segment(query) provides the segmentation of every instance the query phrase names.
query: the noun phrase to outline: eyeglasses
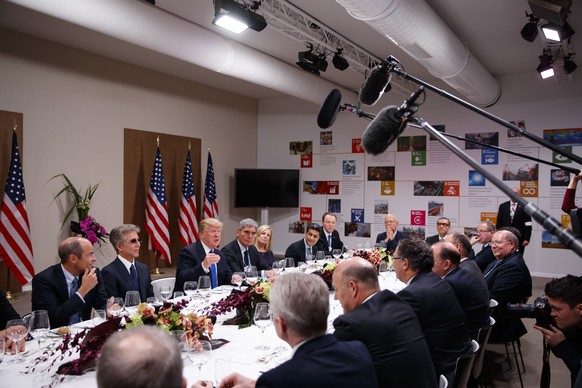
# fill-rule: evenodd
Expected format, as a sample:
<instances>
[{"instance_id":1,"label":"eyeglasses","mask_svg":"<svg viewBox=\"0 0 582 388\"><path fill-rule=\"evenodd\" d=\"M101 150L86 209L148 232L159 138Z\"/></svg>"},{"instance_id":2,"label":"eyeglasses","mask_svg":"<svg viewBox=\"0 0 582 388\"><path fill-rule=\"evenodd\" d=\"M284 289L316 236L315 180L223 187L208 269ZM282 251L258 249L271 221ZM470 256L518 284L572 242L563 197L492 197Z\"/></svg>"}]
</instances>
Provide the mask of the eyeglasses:
<instances>
[{"instance_id":1,"label":"eyeglasses","mask_svg":"<svg viewBox=\"0 0 582 388\"><path fill-rule=\"evenodd\" d=\"M138 238L134 238L132 239L127 241L127 243L133 244L140 243L141 245L142 240Z\"/></svg>"},{"instance_id":2,"label":"eyeglasses","mask_svg":"<svg viewBox=\"0 0 582 388\"><path fill-rule=\"evenodd\" d=\"M240 232L246 235L256 235L256 231L244 230L243 230Z\"/></svg>"},{"instance_id":3,"label":"eyeglasses","mask_svg":"<svg viewBox=\"0 0 582 388\"><path fill-rule=\"evenodd\" d=\"M437 226L449 226L451 225L447 223L437 222Z\"/></svg>"},{"instance_id":4,"label":"eyeglasses","mask_svg":"<svg viewBox=\"0 0 582 388\"><path fill-rule=\"evenodd\" d=\"M491 241L491 245L494 246L498 246L503 245L508 241Z\"/></svg>"},{"instance_id":5,"label":"eyeglasses","mask_svg":"<svg viewBox=\"0 0 582 388\"><path fill-rule=\"evenodd\" d=\"M392 259L394 260L398 260L403 259L403 257L399 257L393 256Z\"/></svg>"}]
</instances>

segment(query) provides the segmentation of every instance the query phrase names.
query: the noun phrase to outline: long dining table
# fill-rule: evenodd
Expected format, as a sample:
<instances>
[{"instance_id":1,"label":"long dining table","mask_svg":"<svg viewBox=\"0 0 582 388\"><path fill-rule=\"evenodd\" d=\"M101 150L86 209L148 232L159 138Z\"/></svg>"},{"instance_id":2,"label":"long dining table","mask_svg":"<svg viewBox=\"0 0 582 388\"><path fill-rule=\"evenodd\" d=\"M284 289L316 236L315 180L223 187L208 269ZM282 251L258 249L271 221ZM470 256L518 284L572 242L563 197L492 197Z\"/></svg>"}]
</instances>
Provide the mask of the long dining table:
<instances>
[{"instance_id":1,"label":"long dining table","mask_svg":"<svg viewBox=\"0 0 582 388\"><path fill-rule=\"evenodd\" d=\"M212 349L210 357L201 370L195 365L187 351L182 352L184 371L188 387L198 380L210 380L216 383L228 373L236 371L249 377L256 378L262 373L291 358L291 347L277 336L273 325L269 325L262 334L257 325L240 329L235 325L225 325L223 321L234 316L234 311L217 317L212 337L213 340L224 340L229 341L216 349ZM55 347L63 339L55 335L48 335L40 350L37 340L27 341L23 362L12 364L11 362L16 356L6 355L0 364L1 386L12 387L43 387L48 386L93 388L97 386L95 370L88 371L81 375L56 375L56 369L64 362L78 358L78 353L74 353L55 363L52 368L46 369L52 358L46 362L38 364L34 372L25 373L47 347ZM389 272L387 277L380 278L380 288L397 292L405 286L402 282L398 281L393 272ZM330 312L328 320L328 331L333 332L333 320L343 312L340 303L335 299L333 289L330 293ZM211 291L210 303L217 301L226 296L233 288L229 286L223 286ZM71 326L72 331L90 328L104 321L98 318ZM201 312L205 305L199 301L193 302L194 310ZM257 345L268 345L268 350L257 350Z\"/></svg>"}]
</instances>

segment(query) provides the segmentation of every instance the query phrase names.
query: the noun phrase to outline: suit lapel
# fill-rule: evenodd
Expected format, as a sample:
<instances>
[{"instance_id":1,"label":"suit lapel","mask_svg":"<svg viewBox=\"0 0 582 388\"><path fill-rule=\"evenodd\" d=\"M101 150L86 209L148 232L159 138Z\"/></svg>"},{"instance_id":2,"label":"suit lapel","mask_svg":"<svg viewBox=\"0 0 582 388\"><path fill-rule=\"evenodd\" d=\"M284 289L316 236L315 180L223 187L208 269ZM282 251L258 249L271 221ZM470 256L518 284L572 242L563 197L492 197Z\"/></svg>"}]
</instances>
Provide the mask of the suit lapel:
<instances>
[{"instance_id":1,"label":"suit lapel","mask_svg":"<svg viewBox=\"0 0 582 388\"><path fill-rule=\"evenodd\" d=\"M126 267L125 266L117 256L115 263L116 269L121 278L124 282L127 289L131 290L133 286L131 281L131 277ZM137 271L137 267L136 265L136 269Z\"/></svg>"},{"instance_id":2,"label":"suit lapel","mask_svg":"<svg viewBox=\"0 0 582 388\"><path fill-rule=\"evenodd\" d=\"M63 271L60 264L58 264L52 268L54 268L54 275L57 280L58 288L58 290L61 295L61 300L66 301L69 297L69 291L67 285L66 279L63 273Z\"/></svg>"}]
</instances>

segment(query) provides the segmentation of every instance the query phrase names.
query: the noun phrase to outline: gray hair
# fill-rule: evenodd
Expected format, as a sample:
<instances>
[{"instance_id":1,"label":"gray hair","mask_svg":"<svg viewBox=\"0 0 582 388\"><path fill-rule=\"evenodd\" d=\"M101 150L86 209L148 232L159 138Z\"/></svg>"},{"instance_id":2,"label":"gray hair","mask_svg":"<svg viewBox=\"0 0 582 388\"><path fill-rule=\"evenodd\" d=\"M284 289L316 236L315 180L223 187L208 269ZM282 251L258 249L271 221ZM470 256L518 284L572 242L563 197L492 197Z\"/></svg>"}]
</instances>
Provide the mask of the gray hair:
<instances>
[{"instance_id":1,"label":"gray hair","mask_svg":"<svg viewBox=\"0 0 582 388\"><path fill-rule=\"evenodd\" d=\"M496 226L490 221L484 221L479 224L480 225L484 225L489 232L495 232L496 230Z\"/></svg>"},{"instance_id":2,"label":"gray hair","mask_svg":"<svg viewBox=\"0 0 582 388\"><path fill-rule=\"evenodd\" d=\"M109 235L109 239L115 250L117 251L117 245L124 242L124 236L129 233L134 232L139 234L140 230L138 226L131 224L123 224L116 227L111 230Z\"/></svg>"},{"instance_id":3,"label":"gray hair","mask_svg":"<svg viewBox=\"0 0 582 388\"><path fill-rule=\"evenodd\" d=\"M453 233L452 237L452 243L456 245L456 244L460 244L460 248L459 253L460 253L462 258L467 257L470 253L472 249L472 247L471 243L469 239L465 234L459 233Z\"/></svg>"},{"instance_id":4,"label":"gray hair","mask_svg":"<svg viewBox=\"0 0 582 388\"><path fill-rule=\"evenodd\" d=\"M58 250L58 254L62 263L67 263L70 254L73 254L81 259L83 252L83 248L81 245L81 237L71 237L66 239L59 245Z\"/></svg>"},{"instance_id":5,"label":"gray hair","mask_svg":"<svg viewBox=\"0 0 582 388\"><path fill-rule=\"evenodd\" d=\"M138 326L114 333L106 342L99 358L96 376L99 388L113 387L120 388L156 388L160 387L173 388L182 388L183 364L180 350L175 340L163 330L150 326Z\"/></svg>"},{"instance_id":6,"label":"gray hair","mask_svg":"<svg viewBox=\"0 0 582 388\"><path fill-rule=\"evenodd\" d=\"M273 284L269 295L271 310L273 314L279 316L286 322L289 330L305 340L317 337L325 334L327 327L327 320L329 312L329 288L319 276L305 273L296 272L292 272L281 276L279 276Z\"/></svg>"},{"instance_id":7,"label":"gray hair","mask_svg":"<svg viewBox=\"0 0 582 388\"><path fill-rule=\"evenodd\" d=\"M518 236L511 231L507 229L501 229L496 232L496 234L500 232L502 237L505 241L513 243L514 247L515 250L519 250L520 245L519 242Z\"/></svg>"},{"instance_id":8,"label":"gray hair","mask_svg":"<svg viewBox=\"0 0 582 388\"><path fill-rule=\"evenodd\" d=\"M240 231L246 227L254 227L256 230L258 227L258 223L254 220L250 218L246 218L242 220L241 220L236 230L236 231Z\"/></svg>"}]
</instances>

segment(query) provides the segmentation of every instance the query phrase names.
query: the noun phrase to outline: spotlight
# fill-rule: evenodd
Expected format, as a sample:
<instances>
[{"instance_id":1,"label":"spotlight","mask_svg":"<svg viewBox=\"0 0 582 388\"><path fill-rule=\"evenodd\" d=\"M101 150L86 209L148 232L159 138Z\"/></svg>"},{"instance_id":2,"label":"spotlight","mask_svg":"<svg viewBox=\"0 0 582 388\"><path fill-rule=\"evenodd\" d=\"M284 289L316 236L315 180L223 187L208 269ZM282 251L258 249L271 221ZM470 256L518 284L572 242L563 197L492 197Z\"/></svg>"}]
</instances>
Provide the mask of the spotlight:
<instances>
[{"instance_id":1,"label":"spotlight","mask_svg":"<svg viewBox=\"0 0 582 388\"><path fill-rule=\"evenodd\" d=\"M563 26L558 25L553 23L549 23L541 26L541 28L546 38L546 39L558 42L560 42L569 38L574 34L574 30L569 26L566 21Z\"/></svg>"},{"instance_id":2,"label":"spotlight","mask_svg":"<svg viewBox=\"0 0 582 388\"><path fill-rule=\"evenodd\" d=\"M249 28L255 31L262 31L267 25L267 23L263 16L256 13L252 10L241 4L240 4L233 0L214 0L215 12L215 16L212 24L219 26L237 34L242 32Z\"/></svg>"},{"instance_id":3,"label":"spotlight","mask_svg":"<svg viewBox=\"0 0 582 388\"><path fill-rule=\"evenodd\" d=\"M545 51L543 52L545 53L539 56L540 63L537 68L537 71L543 79L545 79L554 76L554 70L552 66L552 56Z\"/></svg>"},{"instance_id":4,"label":"spotlight","mask_svg":"<svg viewBox=\"0 0 582 388\"><path fill-rule=\"evenodd\" d=\"M303 69L317 75L320 75L320 71L327 71L328 63L325 59L325 54L318 54L313 52L313 47L310 43L309 50L302 52L298 52L298 58L299 60L296 64Z\"/></svg>"},{"instance_id":5,"label":"spotlight","mask_svg":"<svg viewBox=\"0 0 582 388\"><path fill-rule=\"evenodd\" d=\"M522 28L521 33L522 38L529 42L533 42L536 38L538 34L538 30L537 25L538 27L539 18L536 17L532 14L528 14L526 10L526 16L530 18L529 19L528 23Z\"/></svg>"},{"instance_id":6,"label":"spotlight","mask_svg":"<svg viewBox=\"0 0 582 388\"><path fill-rule=\"evenodd\" d=\"M338 48L338 50L335 54L332 60L332 62L335 68L341 71L342 71L346 70L349 66L349 64L347 60L341 56L342 54L343 49L342 48Z\"/></svg>"},{"instance_id":7,"label":"spotlight","mask_svg":"<svg viewBox=\"0 0 582 388\"><path fill-rule=\"evenodd\" d=\"M567 76L568 75L572 73L572 72L576 70L577 66L573 61L572 58L573 58L573 54L570 54L570 55L564 58L564 70Z\"/></svg>"}]
</instances>

